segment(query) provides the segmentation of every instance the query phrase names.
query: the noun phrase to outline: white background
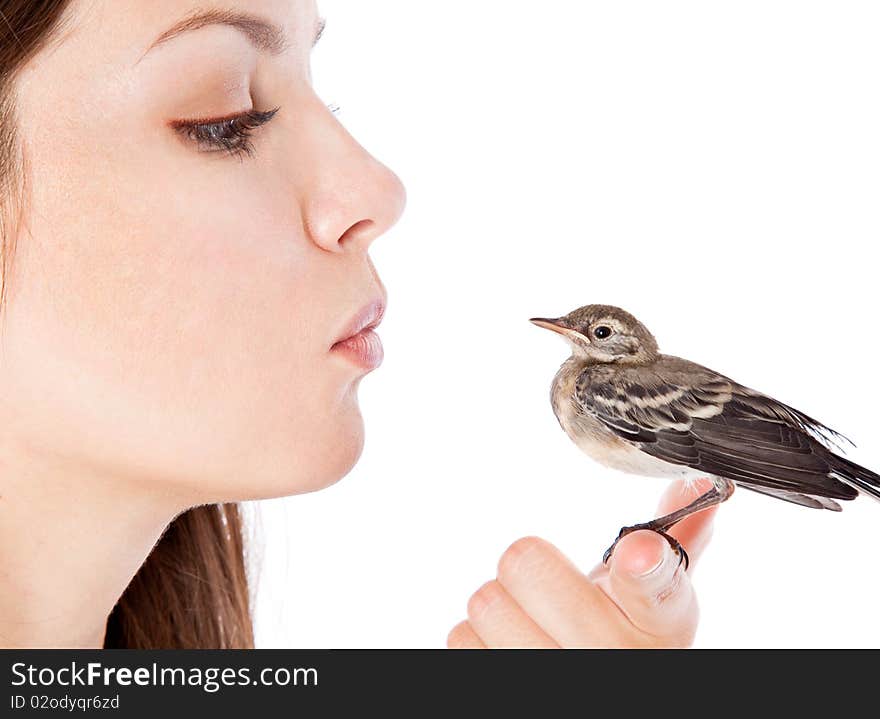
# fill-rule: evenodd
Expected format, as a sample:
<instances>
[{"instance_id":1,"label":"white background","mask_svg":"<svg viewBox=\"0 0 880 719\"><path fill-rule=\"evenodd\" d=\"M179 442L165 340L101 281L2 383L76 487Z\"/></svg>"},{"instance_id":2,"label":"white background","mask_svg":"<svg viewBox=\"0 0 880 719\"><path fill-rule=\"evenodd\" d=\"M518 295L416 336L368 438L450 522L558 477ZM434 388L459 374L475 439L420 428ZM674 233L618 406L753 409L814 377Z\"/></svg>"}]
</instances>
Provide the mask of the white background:
<instances>
[{"instance_id":1,"label":"white background","mask_svg":"<svg viewBox=\"0 0 880 719\"><path fill-rule=\"evenodd\" d=\"M587 571L622 526L651 518L665 483L606 470L578 452L555 422L548 399L550 381L567 352L564 342L526 322L533 315L559 315L588 302L619 304L643 319L666 352L698 361L815 416L854 439L853 459L880 469L876 243L880 229L880 12L875 2L545 2L323 0L328 29L314 56L315 83L324 100L341 105L340 119L369 150L397 171L409 189L408 211L398 227L374 245L373 257L391 295L383 335L387 361L360 388L368 439L362 461L342 482L316 494L261 503L263 555L257 614L258 647L441 647L472 593L495 573L496 561L513 539L532 533L552 541ZM879 504L862 497L837 514L806 509L741 490L719 512L714 539L694 577L703 611L697 647L880 646Z\"/></svg>"}]
</instances>

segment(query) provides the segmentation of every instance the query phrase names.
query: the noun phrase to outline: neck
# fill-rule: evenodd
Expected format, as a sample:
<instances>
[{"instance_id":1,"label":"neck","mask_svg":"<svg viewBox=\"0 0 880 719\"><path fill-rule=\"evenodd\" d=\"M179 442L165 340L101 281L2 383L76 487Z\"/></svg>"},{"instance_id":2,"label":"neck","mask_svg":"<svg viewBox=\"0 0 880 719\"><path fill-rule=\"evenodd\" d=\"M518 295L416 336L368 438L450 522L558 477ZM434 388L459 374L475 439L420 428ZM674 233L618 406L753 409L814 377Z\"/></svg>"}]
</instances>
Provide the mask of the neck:
<instances>
[{"instance_id":1,"label":"neck","mask_svg":"<svg viewBox=\"0 0 880 719\"><path fill-rule=\"evenodd\" d=\"M102 648L107 618L111 610L172 519L184 508L177 498L154 486L99 477L31 456L4 446L0 452L0 572L4 586L0 598L0 646L10 648Z\"/></svg>"},{"instance_id":2,"label":"neck","mask_svg":"<svg viewBox=\"0 0 880 719\"><path fill-rule=\"evenodd\" d=\"M614 357L610 356L595 356L582 352L576 352L569 358L569 362L585 367L596 367L605 366L609 367L626 366L646 366L651 364L657 360L657 356L642 352L632 355Z\"/></svg>"}]
</instances>

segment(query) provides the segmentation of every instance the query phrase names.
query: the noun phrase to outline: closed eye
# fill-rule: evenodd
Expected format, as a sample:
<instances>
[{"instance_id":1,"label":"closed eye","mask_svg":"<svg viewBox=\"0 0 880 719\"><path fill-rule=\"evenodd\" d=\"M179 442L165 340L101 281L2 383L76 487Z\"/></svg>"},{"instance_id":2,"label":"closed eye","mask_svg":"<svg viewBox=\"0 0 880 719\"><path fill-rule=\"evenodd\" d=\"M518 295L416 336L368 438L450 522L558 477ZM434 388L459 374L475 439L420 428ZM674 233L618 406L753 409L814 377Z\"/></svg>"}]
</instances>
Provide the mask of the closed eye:
<instances>
[{"instance_id":1,"label":"closed eye","mask_svg":"<svg viewBox=\"0 0 880 719\"><path fill-rule=\"evenodd\" d=\"M230 117L220 118L180 120L172 121L171 127L188 139L194 142L200 152L223 152L241 159L246 155L250 156L254 154L254 147L251 138L254 130L270 121L281 107L277 107L268 111L249 110Z\"/></svg>"}]
</instances>

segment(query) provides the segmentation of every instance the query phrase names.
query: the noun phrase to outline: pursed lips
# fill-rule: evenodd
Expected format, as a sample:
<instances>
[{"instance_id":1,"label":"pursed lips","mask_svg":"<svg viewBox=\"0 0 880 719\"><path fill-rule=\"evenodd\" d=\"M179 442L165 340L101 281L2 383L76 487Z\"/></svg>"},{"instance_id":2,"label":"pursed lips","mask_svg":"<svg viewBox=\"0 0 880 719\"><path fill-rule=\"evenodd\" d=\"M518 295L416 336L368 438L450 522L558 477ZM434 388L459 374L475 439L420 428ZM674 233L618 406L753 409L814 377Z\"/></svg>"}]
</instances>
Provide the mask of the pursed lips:
<instances>
[{"instance_id":1,"label":"pursed lips","mask_svg":"<svg viewBox=\"0 0 880 719\"><path fill-rule=\"evenodd\" d=\"M374 329L380 324L384 315L386 306L386 301L384 297L379 297L369 302L356 313L351 319L333 344L331 348L363 332Z\"/></svg>"}]
</instances>

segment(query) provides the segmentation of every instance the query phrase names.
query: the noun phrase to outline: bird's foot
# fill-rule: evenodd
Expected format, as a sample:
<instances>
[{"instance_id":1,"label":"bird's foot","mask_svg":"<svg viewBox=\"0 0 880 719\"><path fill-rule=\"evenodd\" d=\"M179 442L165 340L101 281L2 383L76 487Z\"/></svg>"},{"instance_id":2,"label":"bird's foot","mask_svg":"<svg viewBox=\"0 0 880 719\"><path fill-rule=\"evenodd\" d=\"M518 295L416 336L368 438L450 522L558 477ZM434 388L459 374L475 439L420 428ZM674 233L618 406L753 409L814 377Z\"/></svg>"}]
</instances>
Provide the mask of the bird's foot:
<instances>
[{"instance_id":1,"label":"bird's foot","mask_svg":"<svg viewBox=\"0 0 880 719\"><path fill-rule=\"evenodd\" d=\"M664 530L652 525L651 522L622 528L614 542L605 552L603 556L603 563L607 564L618 542L624 537L633 532L641 530L647 530L655 532L665 538L673 550L679 554L679 564L684 563L686 571L688 569L689 563L689 558L687 553L684 548L677 539L669 534Z\"/></svg>"}]
</instances>

